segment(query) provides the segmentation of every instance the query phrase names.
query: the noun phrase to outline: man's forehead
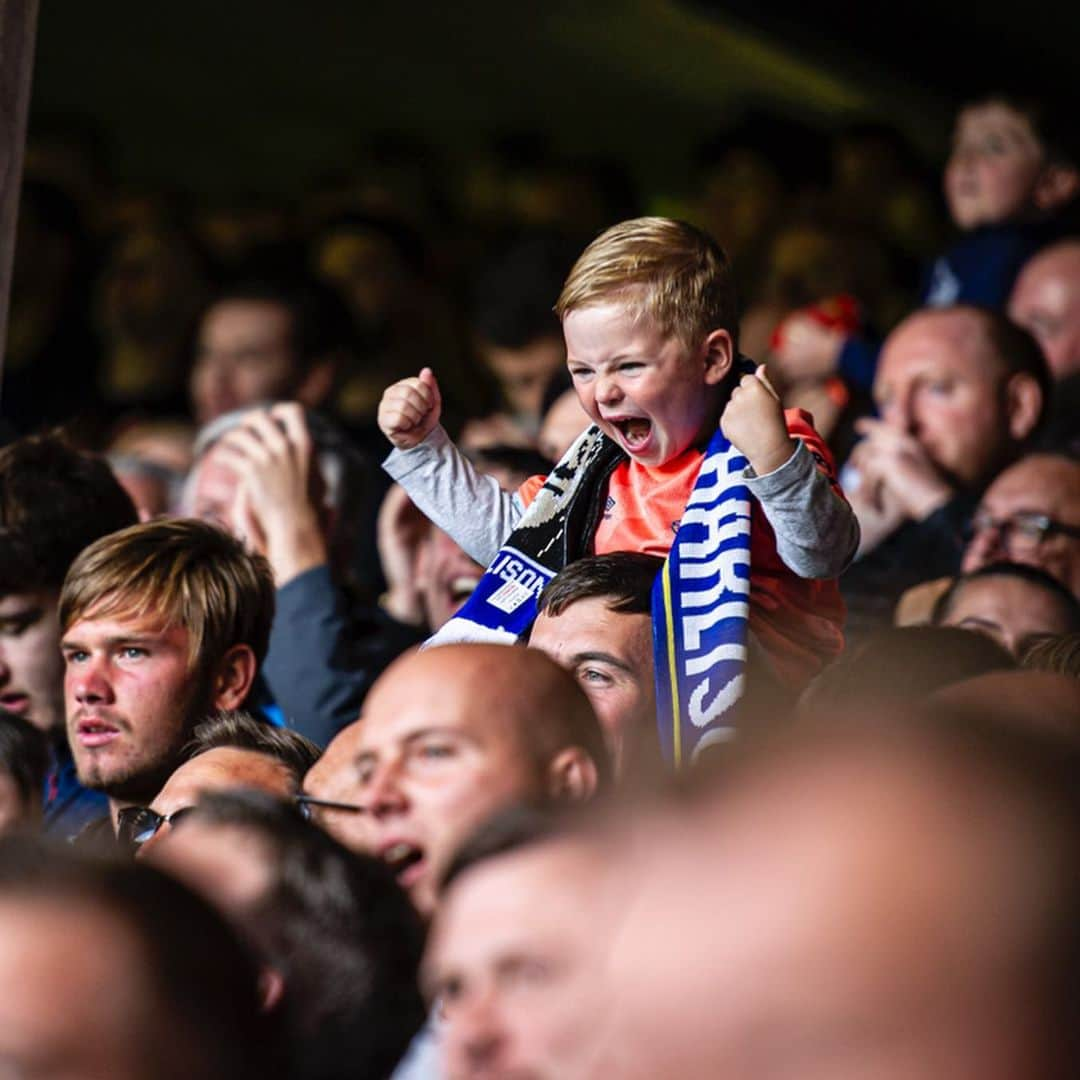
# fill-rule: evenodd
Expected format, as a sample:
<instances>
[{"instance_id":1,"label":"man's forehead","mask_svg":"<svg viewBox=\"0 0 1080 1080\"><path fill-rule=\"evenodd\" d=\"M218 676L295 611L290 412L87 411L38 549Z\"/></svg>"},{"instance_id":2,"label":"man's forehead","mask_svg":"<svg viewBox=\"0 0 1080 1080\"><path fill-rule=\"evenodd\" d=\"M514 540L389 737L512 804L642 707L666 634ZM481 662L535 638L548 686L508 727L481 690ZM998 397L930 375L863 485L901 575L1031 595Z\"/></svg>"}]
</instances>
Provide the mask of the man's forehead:
<instances>
[{"instance_id":1,"label":"man's forehead","mask_svg":"<svg viewBox=\"0 0 1080 1080\"><path fill-rule=\"evenodd\" d=\"M0 595L0 615L6 615L23 611L29 608L44 607L55 607L58 601L58 594L57 590L42 589L23 592L11 592Z\"/></svg>"},{"instance_id":2,"label":"man's forehead","mask_svg":"<svg viewBox=\"0 0 1080 1080\"><path fill-rule=\"evenodd\" d=\"M928 366L944 371L965 370L984 371L983 355L987 343L984 330L976 316L964 312L921 314L916 316L897 329L885 345L879 378L900 377Z\"/></svg>"},{"instance_id":3,"label":"man's forehead","mask_svg":"<svg viewBox=\"0 0 1080 1080\"><path fill-rule=\"evenodd\" d=\"M107 597L87 611L68 627L64 637L88 633L111 636L130 636L167 638L176 643L184 643L188 637L188 629L181 624L170 621L157 610L140 610L140 602L137 598Z\"/></svg>"},{"instance_id":4,"label":"man's forehead","mask_svg":"<svg viewBox=\"0 0 1080 1080\"><path fill-rule=\"evenodd\" d=\"M990 486L983 498L983 508L997 514L1025 510L1067 518L1069 524L1074 517L1080 523L1080 464L1049 458L1036 458L1016 465L999 476Z\"/></svg>"},{"instance_id":5,"label":"man's forehead","mask_svg":"<svg viewBox=\"0 0 1080 1080\"><path fill-rule=\"evenodd\" d=\"M586 597L568 605L556 616L544 611L538 618L533 633L533 641L550 639L566 644L566 653L581 651L575 646L580 642L591 643L590 651L600 650L610 652L631 647L642 634L651 634L651 616L644 613L626 613L615 611L610 606L612 597Z\"/></svg>"}]
</instances>

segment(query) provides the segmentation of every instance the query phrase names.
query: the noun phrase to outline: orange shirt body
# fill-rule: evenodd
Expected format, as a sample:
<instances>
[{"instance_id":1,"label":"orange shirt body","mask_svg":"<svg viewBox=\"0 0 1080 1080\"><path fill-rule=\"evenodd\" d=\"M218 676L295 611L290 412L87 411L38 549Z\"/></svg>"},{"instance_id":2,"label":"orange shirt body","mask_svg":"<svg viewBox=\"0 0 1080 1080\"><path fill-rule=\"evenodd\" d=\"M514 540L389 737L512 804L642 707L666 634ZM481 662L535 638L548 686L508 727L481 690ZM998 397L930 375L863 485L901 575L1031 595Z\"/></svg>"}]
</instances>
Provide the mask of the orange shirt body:
<instances>
[{"instance_id":1,"label":"orange shirt body","mask_svg":"<svg viewBox=\"0 0 1080 1080\"><path fill-rule=\"evenodd\" d=\"M751 559L749 629L769 655L781 680L794 687L802 686L842 650L845 611L836 580L801 579L782 562L777 551L775 535L758 501L751 496ZM704 459L703 452L693 447L661 467L649 468L630 459L620 462L610 477L604 511L593 541L594 554L630 551L666 557ZM804 411L787 409L785 415L790 435L803 441L835 488L836 482L831 455ZM533 476L517 491L526 506L534 498L546 478Z\"/></svg>"}]
</instances>

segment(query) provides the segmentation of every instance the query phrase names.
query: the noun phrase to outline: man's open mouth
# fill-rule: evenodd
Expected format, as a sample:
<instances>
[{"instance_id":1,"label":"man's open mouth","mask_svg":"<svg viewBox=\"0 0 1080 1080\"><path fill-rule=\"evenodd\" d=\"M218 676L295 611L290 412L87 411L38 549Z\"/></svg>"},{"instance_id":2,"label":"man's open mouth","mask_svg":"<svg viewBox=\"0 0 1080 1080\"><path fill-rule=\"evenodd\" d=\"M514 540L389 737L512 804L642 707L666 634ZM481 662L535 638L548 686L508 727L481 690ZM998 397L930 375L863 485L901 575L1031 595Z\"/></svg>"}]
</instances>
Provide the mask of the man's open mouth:
<instances>
[{"instance_id":1,"label":"man's open mouth","mask_svg":"<svg viewBox=\"0 0 1080 1080\"><path fill-rule=\"evenodd\" d=\"M405 841L398 841L383 849L380 853L380 857L392 871L395 877L402 886L410 885L418 873L417 869L424 860L424 850L418 846Z\"/></svg>"},{"instance_id":2,"label":"man's open mouth","mask_svg":"<svg viewBox=\"0 0 1080 1080\"><path fill-rule=\"evenodd\" d=\"M479 576L469 575L462 575L452 579L448 586L450 598L455 604L462 603L474 592L479 580Z\"/></svg>"}]
</instances>

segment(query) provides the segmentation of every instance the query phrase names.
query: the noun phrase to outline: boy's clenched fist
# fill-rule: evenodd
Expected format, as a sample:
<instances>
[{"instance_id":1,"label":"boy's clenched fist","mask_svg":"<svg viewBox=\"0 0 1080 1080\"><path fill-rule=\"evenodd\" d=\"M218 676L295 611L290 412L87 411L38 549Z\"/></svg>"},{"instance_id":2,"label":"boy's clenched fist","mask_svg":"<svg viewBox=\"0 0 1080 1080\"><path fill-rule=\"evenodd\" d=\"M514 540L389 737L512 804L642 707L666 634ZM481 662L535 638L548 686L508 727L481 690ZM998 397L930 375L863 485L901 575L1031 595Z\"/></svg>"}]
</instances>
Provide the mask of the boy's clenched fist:
<instances>
[{"instance_id":1,"label":"boy's clenched fist","mask_svg":"<svg viewBox=\"0 0 1080 1080\"><path fill-rule=\"evenodd\" d=\"M744 375L731 394L720 420L720 427L726 437L748 460L755 473L760 476L770 473L787 461L796 447L788 431L778 396L766 377L764 365L760 365L753 374Z\"/></svg>"},{"instance_id":2,"label":"boy's clenched fist","mask_svg":"<svg viewBox=\"0 0 1080 1080\"><path fill-rule=\"evenodd\" d=\"M425 367L417 377L407 378L392 385L384 393L378 409L378 423L381 430L396 448L402 450L410 449L422 442L438 423L441 413L441 397L437 381L431 369Z\"/></svg>"}]
</instances>

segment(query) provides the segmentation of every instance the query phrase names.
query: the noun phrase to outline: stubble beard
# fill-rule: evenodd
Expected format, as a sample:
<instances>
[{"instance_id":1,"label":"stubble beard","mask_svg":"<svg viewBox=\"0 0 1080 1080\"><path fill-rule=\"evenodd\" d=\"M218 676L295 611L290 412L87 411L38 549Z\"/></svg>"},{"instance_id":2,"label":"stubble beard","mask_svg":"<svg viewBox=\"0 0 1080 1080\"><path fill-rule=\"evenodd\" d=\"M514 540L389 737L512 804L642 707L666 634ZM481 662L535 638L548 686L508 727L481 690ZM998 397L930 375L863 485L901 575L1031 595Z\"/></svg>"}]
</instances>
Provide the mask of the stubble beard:
<instances>
[{"instance_id":1,"label":"stubble beard","mask_svg":"<svg viewBox=\"0 0 1080 1080\"><path fill-rule=\"evenodd\" d=\"M77 778L83 787L103 793L114 801L147 805L161 789L171 774L184 760L183 749L190 740L195 728L209 714L211 693L208 678L192 687L190 697L183 709L184 723L168 746L155 750L153 760L148 761L137 754L132 758L113 764L93 753L83 762L76 761ZM122 718L118 724L123 735L130 739L136 726L127 718Z\"/></svg>"}]
</instances>

